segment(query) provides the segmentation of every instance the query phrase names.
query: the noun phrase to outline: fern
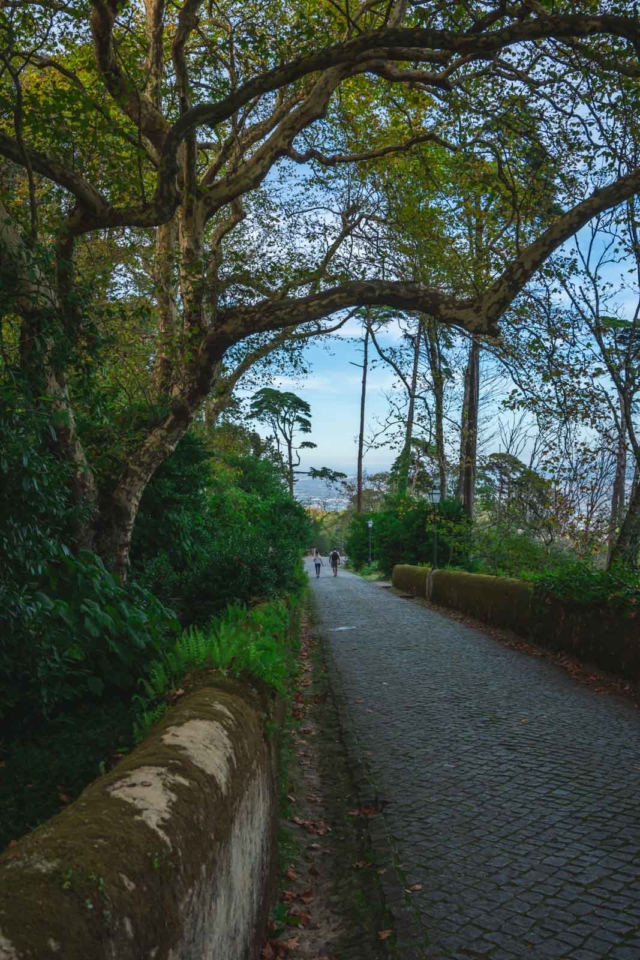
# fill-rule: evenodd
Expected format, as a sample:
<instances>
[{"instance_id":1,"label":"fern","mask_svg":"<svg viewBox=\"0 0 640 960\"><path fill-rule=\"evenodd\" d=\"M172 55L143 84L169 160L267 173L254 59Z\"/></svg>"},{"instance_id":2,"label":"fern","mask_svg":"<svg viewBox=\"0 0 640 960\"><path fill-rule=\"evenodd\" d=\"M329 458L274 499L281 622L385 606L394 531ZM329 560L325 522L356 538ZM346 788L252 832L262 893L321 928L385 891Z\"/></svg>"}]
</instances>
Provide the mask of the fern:
<instances>
[{"instance_id":1,"label":"fern","mask_svg":"<svg viewBox=\"0 0 640 960\"><path fill-rule=\"evenodd\" d=\"M138 709L136 737L140 729L143 734L165 709L167 694L182 682L186 674L205 669L214 669L226 675L238 677L247 673L267 683L282 695L286 693L294 671L293 652L296 646L291 640L300 607L298 597L293 602L273 601L248 611L244 606L236 604L228 607L222 616L213 620L204 628L192 627L182 633L172 648L151 665L147 678L140 681L140 692L134 699Z\"/></svg>"}]
</instances>

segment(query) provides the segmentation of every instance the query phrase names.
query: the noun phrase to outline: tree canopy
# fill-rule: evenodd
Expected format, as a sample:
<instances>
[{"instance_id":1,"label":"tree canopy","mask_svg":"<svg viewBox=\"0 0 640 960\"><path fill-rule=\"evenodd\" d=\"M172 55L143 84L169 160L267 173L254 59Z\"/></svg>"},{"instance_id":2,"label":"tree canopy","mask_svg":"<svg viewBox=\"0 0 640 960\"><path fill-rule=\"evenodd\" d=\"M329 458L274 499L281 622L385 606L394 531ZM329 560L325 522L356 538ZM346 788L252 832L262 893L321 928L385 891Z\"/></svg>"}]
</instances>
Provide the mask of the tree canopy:
<instances>
[{"instance_id":1,"label":"tree canopy","mask_svg":"<svg viewBox=\"0 0 640 960\"><path fill-rule=\"evenodd\" d=\"M215 417L241 376L267 357L296 358L296 345L344 321L346 311L365 306L410 311L479 336L497 336L501 319L552 254L593 219L635 196L640 186L636 155L640 27L630 4L581 2L367 2L354 10L308 0L288 4L149 0L7 1L0 15L3 54L0 64L0 255L5 355L20 369L33 395L48 398L59 452L74 466L73 496L90 507L82 538L122 575L126 571L133 528L145 486L208 402ZM114 443L109 463L101 462L102 438L93 427L107 404L112 408L102 424Z\"/></svg>"}]
</instances>

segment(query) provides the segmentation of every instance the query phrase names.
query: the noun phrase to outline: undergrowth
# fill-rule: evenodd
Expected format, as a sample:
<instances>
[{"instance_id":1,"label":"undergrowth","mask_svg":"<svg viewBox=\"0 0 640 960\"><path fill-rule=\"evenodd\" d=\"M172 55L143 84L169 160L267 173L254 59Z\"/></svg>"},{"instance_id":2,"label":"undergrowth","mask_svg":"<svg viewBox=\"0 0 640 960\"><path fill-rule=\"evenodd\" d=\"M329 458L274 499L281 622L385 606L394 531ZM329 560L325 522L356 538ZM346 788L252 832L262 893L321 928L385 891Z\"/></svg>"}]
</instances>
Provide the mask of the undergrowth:
<instances>
[{"instance_id":1,"label":"undergrowth","mask_svg":"<svg viewBox=\"0 0 640 960\"><path fill-rule=\"evenodd\" d=\"M147 677L140 680L140 692L134 697L137 717L135 724L136 741L141 740L153 722L160 717L166 708L169 694L179 686L189 673L214 669L223 676L238 677L250 675L266 683L283 697L287 697L295 669L295 654L297 642L297 624L301 603L301 595L284 600L276 600L248 609L242 605L232 605L219 617L212 620L206 625L185 630L172 647L150 665Z\"/></svg>"}]
</instances>

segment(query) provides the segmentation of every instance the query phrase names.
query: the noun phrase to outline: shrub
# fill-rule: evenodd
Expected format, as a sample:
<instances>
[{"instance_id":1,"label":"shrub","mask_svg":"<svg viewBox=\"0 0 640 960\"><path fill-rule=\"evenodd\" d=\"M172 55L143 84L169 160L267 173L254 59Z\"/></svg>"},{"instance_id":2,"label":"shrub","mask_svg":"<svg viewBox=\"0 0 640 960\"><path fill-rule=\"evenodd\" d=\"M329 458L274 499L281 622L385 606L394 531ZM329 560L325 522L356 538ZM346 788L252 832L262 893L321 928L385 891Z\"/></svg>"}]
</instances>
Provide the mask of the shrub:
<instances>
[{"instance_id":1,"label":"shrub","mask_svg":"<svg viewBox=\"0 0 640 960\"><path fill-rule=\"evenodd\" d=\"M166 462L148 487L142 502L139 521L134 532L132 559L136 579L178 611L183 625L202 624L235 602L249 603L272 598L299 588L303 580L300 558L309 535L309 522L303 507L290 497L274 467L268 462L252 457L229 457L212 465L203 442L198 437L188 436L182 441L173 457ZM191 492L189 498L181 502L181 490L185 484Z\"/></svg>"},{"instance_id":2,"label":"shrub","mask_svg":"<svg viewBox=\"0 0 640 960\"><path fill-rule=\"evenodd\" d=\"M115 581L98 558L87 552L73 557L70 546L83 514L69 503L69 471L46 447L54 428L47 412L30 405L25 398L4 387L0 389L0 660L0 712L3 739L83 702L95 702L105 695L129 695L147 660L156 656L161 649L165 632L174 626L174 617L150 594L134 584L124 586Z\"/></svg>"},{"instance_id":3,"label":"shrub","mask_svg":"<svg viewBox=\"0 0 640 960\"><path fill-rule=\"evenodd\" d=\"M525 575L561 570L575 565L575 558L569 551L559 547L548 546L528 532L518 532L508 525L499 523L479 523L474 526L471 546L469 567L472 572L483 573L495 576L519 577Z\"/></svg>"},{"instance_id":4,"label":"shrub","mask_svg":"<svg viewBox=\"0 0 640 960\"><path fill-rule=\"evenodd\" d=\"M19 593L8 597L4 587L0 589L0 714L7 734L9 722L13 731L39 719L49 719L79 702L98 700L103 697L131 696L138 677L144 673L149 662L161 652L167 636L176 628L175 616L151 594L135 584L122 586L105 568L98 558L88 552L74 558L61 551L57 560L46 565L39 576L24 584Z\"/></svg>"},{"instance_id":5,"label":"shrub","mask_svg":"<svg viewBox=\"0 0 640 960\"><path fill-rule=\"evenodd\" d=\"M437 538L437 556L439 565L454 563L458 564L466 560L468 548L469 521L460 504L454 500L445 500L438 505L435 523L433 506L425 501L401 500L391 509L368 515L355 515L351 522L346 544L347 553L357 570L368 560L368 532L367 521L373 518L372 541L372 554L384 575L389 576L397 564L429 564L433 562Z\"/></svg>"},{"instance_id":6,"label":"shrub","mask_svg":"<svg viewBox=\"0 0 640 960\"><path fill-rule=\"evenodd\" d=\"M282 695L287 694L294 667L292 638L298 634L292 627L296 624L302 590L297 597L262 604L250 610L241 605L229 606L224 614L202 627L192 626L183 632L172 648L151 664L148 678L140 681L141 692L135 697L138 707L137 736L141 737L151 724L164 710L167 693L180 684L187 674L199 670L213 669L225 675L241 677L247 674L264 682Z\"/></svg>"}]
</instances>

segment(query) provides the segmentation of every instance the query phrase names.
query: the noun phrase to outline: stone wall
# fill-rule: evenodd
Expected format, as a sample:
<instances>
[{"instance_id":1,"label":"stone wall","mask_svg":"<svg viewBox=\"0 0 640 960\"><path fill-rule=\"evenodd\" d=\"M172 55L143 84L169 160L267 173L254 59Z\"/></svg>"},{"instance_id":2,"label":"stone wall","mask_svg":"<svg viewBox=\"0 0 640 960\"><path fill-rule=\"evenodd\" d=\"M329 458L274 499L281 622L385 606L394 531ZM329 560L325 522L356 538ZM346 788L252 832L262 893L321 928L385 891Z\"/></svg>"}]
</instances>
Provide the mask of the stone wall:
<instances>
[{"instance_id":1,"label":"stone wall","mask_svg":"<svg viewBox=\"0 0 640 960\"><path fill-rule=\"evenodd\" d=\"M207 960L254 960L258 957L271 899L277 851L277 763L275 741L264 733L264 715L274 717L277 705L269 695L232 681L200 688L171 708L143 742L110 773L91 784L74 804L15 844L0 859L0 960Z\"/></svg>"}]
</instances>

